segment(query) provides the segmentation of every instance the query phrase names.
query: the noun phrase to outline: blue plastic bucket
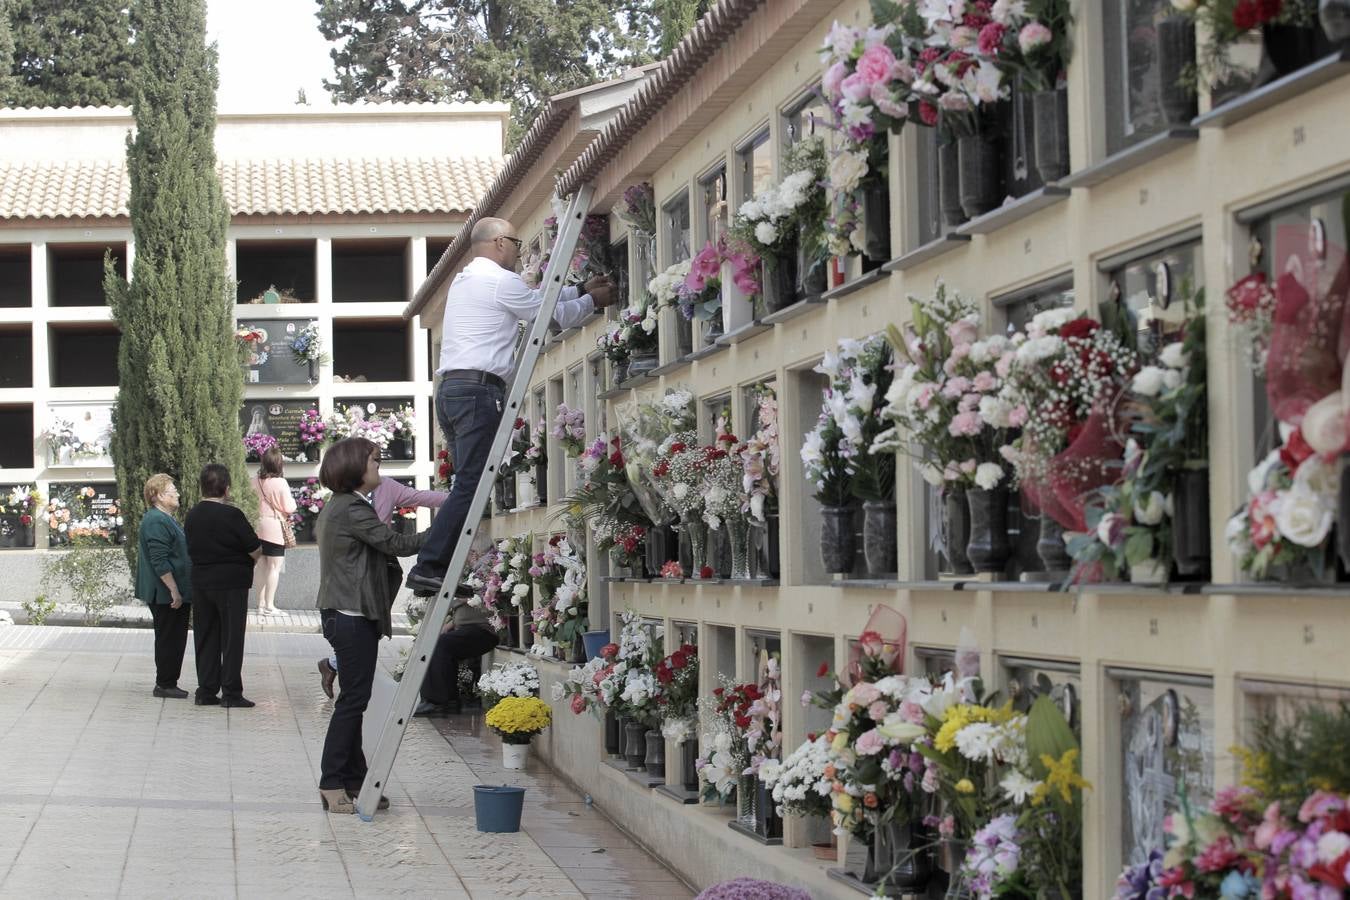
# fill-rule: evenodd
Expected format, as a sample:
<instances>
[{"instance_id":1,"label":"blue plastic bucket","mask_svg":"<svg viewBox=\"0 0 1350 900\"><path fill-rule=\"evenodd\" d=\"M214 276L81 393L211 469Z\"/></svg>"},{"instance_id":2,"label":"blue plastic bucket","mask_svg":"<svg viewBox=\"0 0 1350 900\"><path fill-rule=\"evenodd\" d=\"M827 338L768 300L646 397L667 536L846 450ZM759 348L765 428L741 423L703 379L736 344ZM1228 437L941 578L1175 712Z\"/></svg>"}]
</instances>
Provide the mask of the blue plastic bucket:
<instances>
[{"instance_id":1,"label":"blue plastic bucket","mask_svg":"<svg viewBox=\"0 0 1350 900\"><path fill-rule=\"evenodd\" d=\"M519 831L523 807L525 788L502 785L475 785L474 790L474 803L477 829L479 832L512 833Z\"/></svg>"},{"instance_id":2,"label":"blue plastic bucket","mask_svg":"<svg viewBox=\"0 0 1350 900\"><path fill-rule=\"evenodd\" d=\"M582 637L587 660L592 660L599 656L601 648L610 642L610 631L608 629L584 632Z\"/></svg>"}]
</instances>

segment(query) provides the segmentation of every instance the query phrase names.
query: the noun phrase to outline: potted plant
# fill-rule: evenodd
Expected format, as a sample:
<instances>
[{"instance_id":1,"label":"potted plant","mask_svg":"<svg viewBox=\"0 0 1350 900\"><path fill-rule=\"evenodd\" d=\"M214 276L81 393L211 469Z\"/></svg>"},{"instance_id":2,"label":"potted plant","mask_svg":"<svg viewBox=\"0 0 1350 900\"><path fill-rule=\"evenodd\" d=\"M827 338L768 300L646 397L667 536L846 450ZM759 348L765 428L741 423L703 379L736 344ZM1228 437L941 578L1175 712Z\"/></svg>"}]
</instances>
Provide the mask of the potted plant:
<instances>
[{"instance_id":1,"label":"potted plant","mask_svg":"<svg viewBox=\"0 0 1350 900\"><path fill-rule=\"evenodd\" d=\"M490 709L503 699L510 697L538 697L540 688L540 682L537 669L527 661L517 660L506 663L497 663L489 671L482 674L477 683L477 688L482 698L485 709Z\"/></svg>"},{"instance_id":2,"label":"potted plant","mask_svg":"<svg viewBox=\"0 0 1350 900\"><path fill-rule=\"evenodd\" d=\"M502 699L489 710L484 722L503 739L503 767L512 770L524 769L530 740L551 724L551 709L548 704L536 697L530 696L525 697L511 696Z\"/></svg>"}]
</instances>

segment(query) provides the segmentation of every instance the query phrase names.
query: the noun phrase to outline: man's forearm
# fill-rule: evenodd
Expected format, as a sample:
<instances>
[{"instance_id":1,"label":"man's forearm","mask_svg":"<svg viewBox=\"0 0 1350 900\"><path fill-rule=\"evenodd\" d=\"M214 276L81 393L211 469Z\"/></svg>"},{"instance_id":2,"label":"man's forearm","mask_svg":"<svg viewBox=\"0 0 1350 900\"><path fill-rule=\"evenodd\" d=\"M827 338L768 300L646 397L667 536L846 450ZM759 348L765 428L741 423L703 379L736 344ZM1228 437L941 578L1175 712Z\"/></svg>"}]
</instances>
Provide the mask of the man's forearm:
<instances>
[{"instance_id":1,"label":"man's forearm","mask_svg":"<svg viewBox=\"0 0 1350 900\"><path fill-rule=\"evenodd\" d=\"M170 591L171 596L179 594L179 590L172 572L166 572L159 578Z\"/></svg>"}]
</instances>

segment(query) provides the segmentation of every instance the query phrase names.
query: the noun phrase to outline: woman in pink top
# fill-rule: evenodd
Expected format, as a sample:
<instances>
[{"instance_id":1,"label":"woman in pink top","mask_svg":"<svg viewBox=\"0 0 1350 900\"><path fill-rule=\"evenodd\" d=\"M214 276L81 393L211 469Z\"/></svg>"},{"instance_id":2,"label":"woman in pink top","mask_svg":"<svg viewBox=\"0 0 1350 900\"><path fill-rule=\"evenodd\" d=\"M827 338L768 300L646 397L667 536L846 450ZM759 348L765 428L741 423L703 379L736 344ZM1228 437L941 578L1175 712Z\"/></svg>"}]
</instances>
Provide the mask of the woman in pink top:
<instances>
[{"instance_id":1,"label":"woman in pink top","mask_svg":"<svg viewBox=\"0 0 1350 900\"><path fill-rule=\"evenodd\" d=\"M281 525L283 519L295 511L296 503L283 474L283 459L278 446L273 446L262 454L259 474L250 481L259 501L259 519L256 531L262 545L262 555L256 563L255 586L258 592L258 610L260 615L281 615L275 606L275 596L284 561L285 549Z\"/></svg>"}]
</instances>

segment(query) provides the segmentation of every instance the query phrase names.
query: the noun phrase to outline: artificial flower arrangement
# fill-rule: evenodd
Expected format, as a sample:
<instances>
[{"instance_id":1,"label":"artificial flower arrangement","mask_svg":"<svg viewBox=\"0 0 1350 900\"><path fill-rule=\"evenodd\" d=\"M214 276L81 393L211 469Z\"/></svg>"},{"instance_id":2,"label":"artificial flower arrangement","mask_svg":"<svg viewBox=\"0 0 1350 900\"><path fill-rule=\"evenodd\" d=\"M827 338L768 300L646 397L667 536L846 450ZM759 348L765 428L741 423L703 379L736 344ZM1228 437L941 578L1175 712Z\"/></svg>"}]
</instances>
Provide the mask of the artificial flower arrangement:
<instances>
[{"instance_id":1,"label":"artificial flower arrangement","mask_svg":"<svg viewBox=\"0 0 1350 900\"><path fill-rule=\"evenodd\" d=\"M894 500L895 459L888 453L875 454L870 449L884 429L878 400L886 396L892 381L890 347L882 335L872 335L861 340L842 339L836 352L828 352L813 371L827 376L829 383L824 392L824 401L816 427L806 435L801 454L808 482L815 486L817 499L826 506L841 507L849 504L852 497L882 502Z\"/></svg>"},{"instance_id":2,"label":"artificial flower arrangement","mask_svg":"<svg viewBox=\"0 0 1350 900\"><path fill-rule=\"evenodd\" d=\"M542 656L554 656L555 650L570 648L588 627L588 606L585 561L564 535L553 535L546 543L542 551L534 555L528 572L540 589L540 603L530 614L534 638L530 653Z\"/></svg>"},{"instance_id":3,"label":"artificial flower arrangement","mask_svg":"<svg viewBox=\"0 0 1350 900\"><path fill-rule=\"evenodd\" d=\"M749 522L747 515L749 499L743 490L744 466L741 455L746 445L728 431L724 420L717 425L718 435L713 445L702 448L703 457L702 470L703 522L713 531L720 531L725 527L731 544L732 560L731 577L735 579L749 578L748 558Z\"/></svg>"},{"instance_id":4,"label":"artificial flower arrangement","mask_svg":"<svg viewBox=\"0 0 1350 900\"><path fill-rule=\"evenodd\" d=\"M818 735L811 735L781 761L767 761L760 767L760 776L771 793L778 815L829 817L832 813L833 776L835 772L830 738L825 732Z\"/></svg>"},{"instance_id":5,"label":"artificial flower arrangement","mask_svg":"<svg viewBox=\"0 0 1350 900\"><path fill-rule=\"evenodd\" d=\"M650 183L645 182L627 187L622 194L623 206L618 215L632 228L647 235L656 235L656 211L654 191Z\"/></svg>"},{"instance_id":6,"label":"artificial flower arrangement","mask_svg":"<svg viewBox=\"0 0 1350 900\"><path fill-rule=\"evenodd\" d=\"M659 574L662 579L675 580L683 579L684 573L681 563L677 560L671 560L662 564Z\"/></svg>"},{"instance_id":7,"label":"artificial flower arrangement","mask_svg":"<svg viewBox=\"0 0 1350 900\"><path fill-rule=\"evenodd\" d=\"M1206 36L1199 48L1197 64L1182 75L1195 90L1202 76L1213 86L1218 86L1235 75L1238 68L1232 58L1232 49L1252 31L1268 26L1300 27L1315 24L1318 4L1301 0L1172 0L1172 9L1193 19L1197 26L1197 33Z\"/></svg>"},{"instance_id":8,"label":"artificial flower arrangement","mask_svg":"<svg viewBox=\"0 0 1350 900\"><path fill-rule=\"evenodd\" d=\"M1278 898L1285 897L1338 900L1350 889L1350 773L1344 748L1350 739L1350 706L1305 706L1288 718L1260 717L1253 728L1252 746L1233 748L1242 763L1241 784L1219 791L1208 809L1197 809L1182 795L1179 810L1165 820L1165 846L1152 848L1143 862L1127 868L1117 882L1115 900L1148 900L1173 897Z\"/></svg>"},{"instance_id":9,"label":"artificial flower arrangement","mask_svg":"<svg viewBox=\"0 0 1350 900\"><path fill-rule=\"evenodd\" d=\"M586 435L584 410L580 408L572 408L561 402L555 413L552 425L551 435L559 441L566 455L573 458L579 457L586 448Z\"/></svg>"},{"instance_id":10,"label":"artificial flower arrangement","mask_svg":"<svg viewBox=\"0 0 1350 900\"><path fill-rule=\"evenodd\" d=\"M33 524L35 515L38 509L44 505L45 499L41 493L31 483L14 487L0 509L0 515L12 516L16 517L21 525L27 527Z\"/></svg>"},{"instance_id":11,"label":"artificial flower arrangement","mask_svg":"<svg viewBox=\"0 0 1350 900\"><path fill-rule=\"evenodd\" d=\"M527 661L516 660L506 663L497 663L488 671L483 673L478 680L477 688L483 699L485 709L490 709L506 697L537 697L540 689L540 681L537 669Z\"/></svg>"},{"instance_id":12,"label":"artificial flower arrangement","mask_svg":"<svg viewBox=\"0 0 1350 900\"><path fill-rule=\"evenodd\" d=\"M255 432L244 436L242 442L246 458L252 460L259 460L265 452L278 445L276 438L266 432Z\"/></svg>"},{"instance_id":13,"label":"artificial flower arrangement","mask_svg":"<svg viewBox=\"0 0 1350 900\"><path fill-rule=\"evenodd\" d=\"M634 569L640 569L647 532L647 528L644 524L624 523L609 515L602 515L592 523L592 531L599 552L610 556L614 564L619 567Z\"/></svg>"},{"instance_id":14,"label":"artificial flower arrangement","mask_svg":"<svg viewBox=\"0 0 1350 900\"><path fill-rule=\"evenodd\" d=\"M824 144L818 137L798 141L788 152L784 164L785 175L781 182L767 187L742 204L732 221L730 231L731 237L770 267L778 265L781 258L795 255L801 240L805 259L814 264L827 256L822 225L826 211ZM742 287L744 293L753 294L759 291L747 291Z\"/></svg>"},{"instance_id":15,"label":"artificial flower arrangement","mask_svg":"<svg viewBox=\"0 0 1350 900\"><path fill-rule=\"evenodd\" d=\"M762 682L737 684L719 674L720 686L713 691L713 698L700 698L699 705L705 724L712 729L703 735L704 752L694 762L703 785L702 797L705 801L726 800L739 785L742 793L737 802L744 807L749 804L749 784L767 762L778 759L781 749L781 695L777 658L770 657L765 663Z\"/></svg>"},{"instance_id":16,"label":"artificial flower arrangement","mask_svg":"<svg viewBox=\"0 0 1350 900\"><path fill-rule=\"evenodd\" d=\"M439 449L436 454L436 463L437 467L435 485L445 490L450 490L453 468L449 455L449 451L445 449Z\"/></svg>"},{"instance_id":17,"label":"artificial flower arrangement","mask_svg":"<svg viewBox=\"0 0 1350 900\"><path fill-rule=\"evenodd\" d=\"M678 513L668 504L654 471L661 457L665 455L674 435L691 431L695 426L692 392L684 389L669 389L656 400L620 407L616 412L622 427L625 465L628 484L636 501L651 523L661 525L669 523Z\"/></svg>"},{"instance_id":18,"label":"artificial flower arrangement","mask_svg":"<svg viewBox=\"0 0 1350 900\"><path fill-rule=\"evenodd\" d=\"M531 429L527 420L522 417L517 417L514 422L503 460L498 469L497 479L500 481L526 471L533 465L528 462L527 455L531 447Z\"/></svg>"},{"instance_id":19,"label":"artificial flower arrangement","mask_svg":"<svg viewBox=\"0 0 1350 900\"><path fill-rule=\"evenodd\" d=\"M530 614L532 606L532 589L535 582L532 551L534 536L528 532L497 540L483 558L479 574L468 579L468 584L476 590L469 604L482 606L488 613L490 626L499 631L508 627L508 618L524 613Z\"/></svg>"},{"instance_id":20,"label":"artificial flower arrangement","mask_svg":"<svg viewBox=\"0 0 1350 900\"><path fill-rule=\"evenodd\" d=\"M725 452L713 447L701 447L696 444L696 433L691 431L673 433L661 447L651 473L665 505L677 516L690 541L693 561L691 577L710 578L713 574L712 568L706 565L706 523L704 513L707 498L704 489L710 454L725 456Z\"/></svg>"},{"instance_id":21,"label":"artificial flower arrangement","mask_svg":"<svg viewBox=\"0 0 1350 900\"><path fill-rule=\"evenodd\" d=\"M645 296L619 312L617 321L610 323L597 337L597 347L607 359L616 365L620 365L636 357L649 357L658 351L657 329L659 324L659 307Z\"/></svg>"},{"instance_id":22,"label":"artificial flower arrangement","mask_svg":"<svg viewBox=\"0 0 1350 900\"><path fill-rule=\"evenodd\" d=\"M540 733L551 724L551 709L547 703L534 696L510 696L502 699L488 711L484 722L508 744L528 744L533 736Z\"/></svg>"},{"instance_id":23,"label":"artificial flower arrangement","mask_svg":"<svg viewBox=\"0 0 1350 900\"><path fill-rule=\"evenodd\" d=\"M54 418L51 425L39 435L40 439L47 443L52 455L53 460L58 460L62 450L68 450L72 461L92 459L107 455L109 448L108 441L87 441L78 436L72 423L68 419Z\"/></svg>"},{"instance_id":24,"label":"artificial flower arrangement","mask_svg":"<svg viewBox=\"0 0 1350 900\"><path fill-rule=\"evenodd\" d=\"M387 450L391 441L397 438L398 423L391 416L381 417L376 415L378 407L373 401L363 406L356 404L349 405L344 412L331 414L326 421L326 433L336 441L352 437L365 438L375 444L383 452Z\"/></svg>"},{"instance_id":25,"label":"artificial flower arrangement","mask_svg":"<svg viewBox=\"0 0 1350 900\"><path fill-rule=\"evenodd\" d=\"M332 491L322 486L318 478L310 476L299 486L291 490L296 503L296 508L290 515L291 523L296 526L312 525L332 495Z\"/></svg>"},{"instance_id":26,"label":"artificial flower arrangement","mask_svg":"<svg viewBox=\"0 0 1350 900\"><path fill-rule=\"evenodd\" d=\"M890 426L873 441L871 452L902 452L911 455L925 481L934 486L991 490L1005 482L1005 465L998 451L1006 441L1010 410L1001 404L998 393L1003 383L994 366L1008 348L1009 340L999 335L979 339L981 319L975 304L939 281L932 299L911 298L912 318L902 331L892 326L887 335L898 361L903 361L886 394L880 418Z\"/></svg>"},{"instance_id":27,"label":"artificial flower arrangement","mask_svg":"<svg viewBox=\"0 0 1350 900\"><path fill-rule=\"evenodd\" d=\"M1277 302L1276 294L1269 283L1265 272L1258 271L1245 276L1233 284L1225 293L1225 305L1228 321L1238 336L1240 345L1244 347L1250 364L1257 372L1265 369Z\"/></svg>"},{"instance_id":28,"label":"artificial flower arrangement","mask_svg":"<svg viewBox=\"0 0 1350 900\"><path fill-rule=\"evenodd\" d=\"M664 626L646 623L637 612L629 609L620 614L621 626L619 641L613 657L612 677L618 682L615 704L620 715L640 721L649 728L657 728L661 720L660 697L663 689L656 676L656 670L663 657Z\"/></svg>"},{"instance_id":29,"label":"artificial flower arrangement","mask_svg":"<svg viewBox=\"0 0 1350 900\"><path fill-rule=\"evenodd\" d=\"M621 680L615 676L614 668L619 648L617 644L611 643L603 646L597 656L582 665L575 666L564 681L555 682L551 691L552 699L556 702L565 700L575 716L588 710L599 717L616 704L622 687Z\"/></svg>"},{"instance_id":30,"label":"artificial flower arrangement","mask_svg":"<svg viewBox=\"0 0 1350 900\"><path fill-rule=\"evenodd\" d=\"M657 699L664 737L675 739L684 739L694 735L697 720L699 684L699 660L697 646L686 643L658 662L653 670L659 689Z\"/></svg>"},{"instance_id":31,"label":"artificial flower arrangement","mask_svg":"<svg viewBox=\"0 0 1350 900\"><path fill-rule=\"evenodd\" d=\"M1180 480L1189 470L1201 473L1200 493L1207 494L1208 486L1205 471L1208 449L1205 325L1201 295L1196 295L1196 305L1186 319L1182 339L1164 345L1153 364L1142 366L1133 378L1124 400L1122 416L1129 430L1119 482L1098 488L1085 513L1086 532L1071 536L1066 544L1078 567L1076 581L1096 581L1127 576L1140 583L1168 581L1173 563L1176 497L1186 497ZM1178 568L1189 568L1189 560L1178 560Z\"/></svg>"},{"instance_id":32,"label":"artificial flower arrangement","mask_svg":"<svg viewBox=\"0 0 1350 900\"><path fill-rule=\"evenodd\" d=\"M1118 438L1118 403L1138 368L1137 353L1112 329L1067 307L1038 312L1024 332L1015 334L995 365L995 372L1004 379L998 395L980 415L988 424L1021 430L1016 438L999 448L1000 455L1012 464L1018 486L1039 512L1070 531L1086 532L1085 499L1095 489L1118 480L1123 447Z\"/></svg>"},{"instance_id":33,"label":"artificial flower arrangement","mask_svg":"<svg viewBox=\"0 0 1350 900\"><path fill-rule=\"evenodd\" d=\"M623 535L625 545L633 537L635 528L645 529L651 523L640 506L630 484L622 438L603 433L582 452L577 465L579 484L562 502L564 506L564 519L577 531L584 524L591 528L602 552L609 552L619 535Z\"/></svg>"},{"instance_id":34,"label":"artificial flower arrangement","mask_svg":"<svg viewBox=\"0 0 1350 900\"><path fill-rule=\"evenodd\" d=\"M710 241L689 261L690 269L676 291L676 305L684 319L702 322L720 322L720 314L722 306L721 277L722 254L717 243Z\"/></svg>"},{"instance_id":35,"label":"artificial flower arrangement","mask_svg":"<svg viewBox=\"0 0 1350 900\"><path fill-rule=\"evenodd\" d=\"M534 469L547 463L547 445L548 425L546 419L541 416L531 432L529 448L524 452L525 465L530 469Z\"/></svg>"},{"instance_id":36,"label":"artificial flower arrangement","mask_svg":"<svg viewBox=\"0 0 1350 900\"><path fill-rule=\"evenodd\" d=\"M607 272L612 268L609 259L609 242L610 230L608 216L603 214L590 214L585 217L576 249L570 262L568 273L572 282L579 282L585 280L585 274L588 270L597 274Z\"/></svg>"},{"instance_id":37,"label":"artificial flower arrangement","mask_svg":"<svg viewBox=\"0 0 1350 900\"><path fill-rule=\"evenodd\" d=\"M256 352L258 348L265 338L264 332L260 329L249 327L239 327L234 333L234 337L242 354L250 354Z\"/></svg>"},{"instance_id":38,"label":"artificial flower arrangement","mask_svg":"<svg viewBox=\"0 0 1350 900\"><path fill-rule=\"evenodd\" d=\"M297 428L301 445L307 447L316 446L324 442L326 427L323 418L317 409L311 408L301 412Z\"/></svg>"},{"instance_id":39,"label":"artificial flower arrangement","mask_svg":"<svg viewBox=\"0 0 1350 900\"><path fill-rule=\"evenodd\" d=\"M318 322L310 322L291 339L288 346L295 360L300 363L307 364L312 363L322 365L329 361L329 357L324 351Z\"/></svg>"},{"instance_id":40,"label":"artificial flower arrangement","mask_svg":"<svg viewBox=\"0 0 1350 900\"><path fill-rule=\"evenodd\" d=\"M116 544L122 540L121 529L124 525L124 518L115 502L97 511L92 507L98 492L93 487L85 486L73 491L54 492L44 509L49 532L49 542L54 544L67 543L101 543Z\"/></svg>"},{"instance_id":41,"label":"artificial flower arrangement","mask_svg":"<svg viewBox=\"0 0 1350 900\"><path fill-rule=\"evenodd\" d=\"M754 387L757 429L746 441L739 452L742 469L742 491L747 500L745 510L751 524L766 525L766 516L777 513L778 480L781 464L778 418L778 405L776 395L771 386L761 383Z\"/></svg>"},{"instance_id":42,"label":"artificial flower arrangement","mask_svg":"<svg viewBox=\"0 0 1350 900\"><path fill-rule=\"evenodd\" d=\"M678 306L680 302L680 291L692 268L692 260L684 260L675 263L653 276L648 283L647 288L651 303L655 304L658 310L662 308Z\"/></svg>"},{"instance_id":43,"label":"artificial flower arrangement","mask_svg":"<svg viewBox=\"0 0 1350 900\"><path fill-rule=\"evenodd\" d=\"M389 427L397 439L412 441L415 435L417 424L415 408L409 404L404 404L388 415Z\"/></svg>"}]
</instances>

